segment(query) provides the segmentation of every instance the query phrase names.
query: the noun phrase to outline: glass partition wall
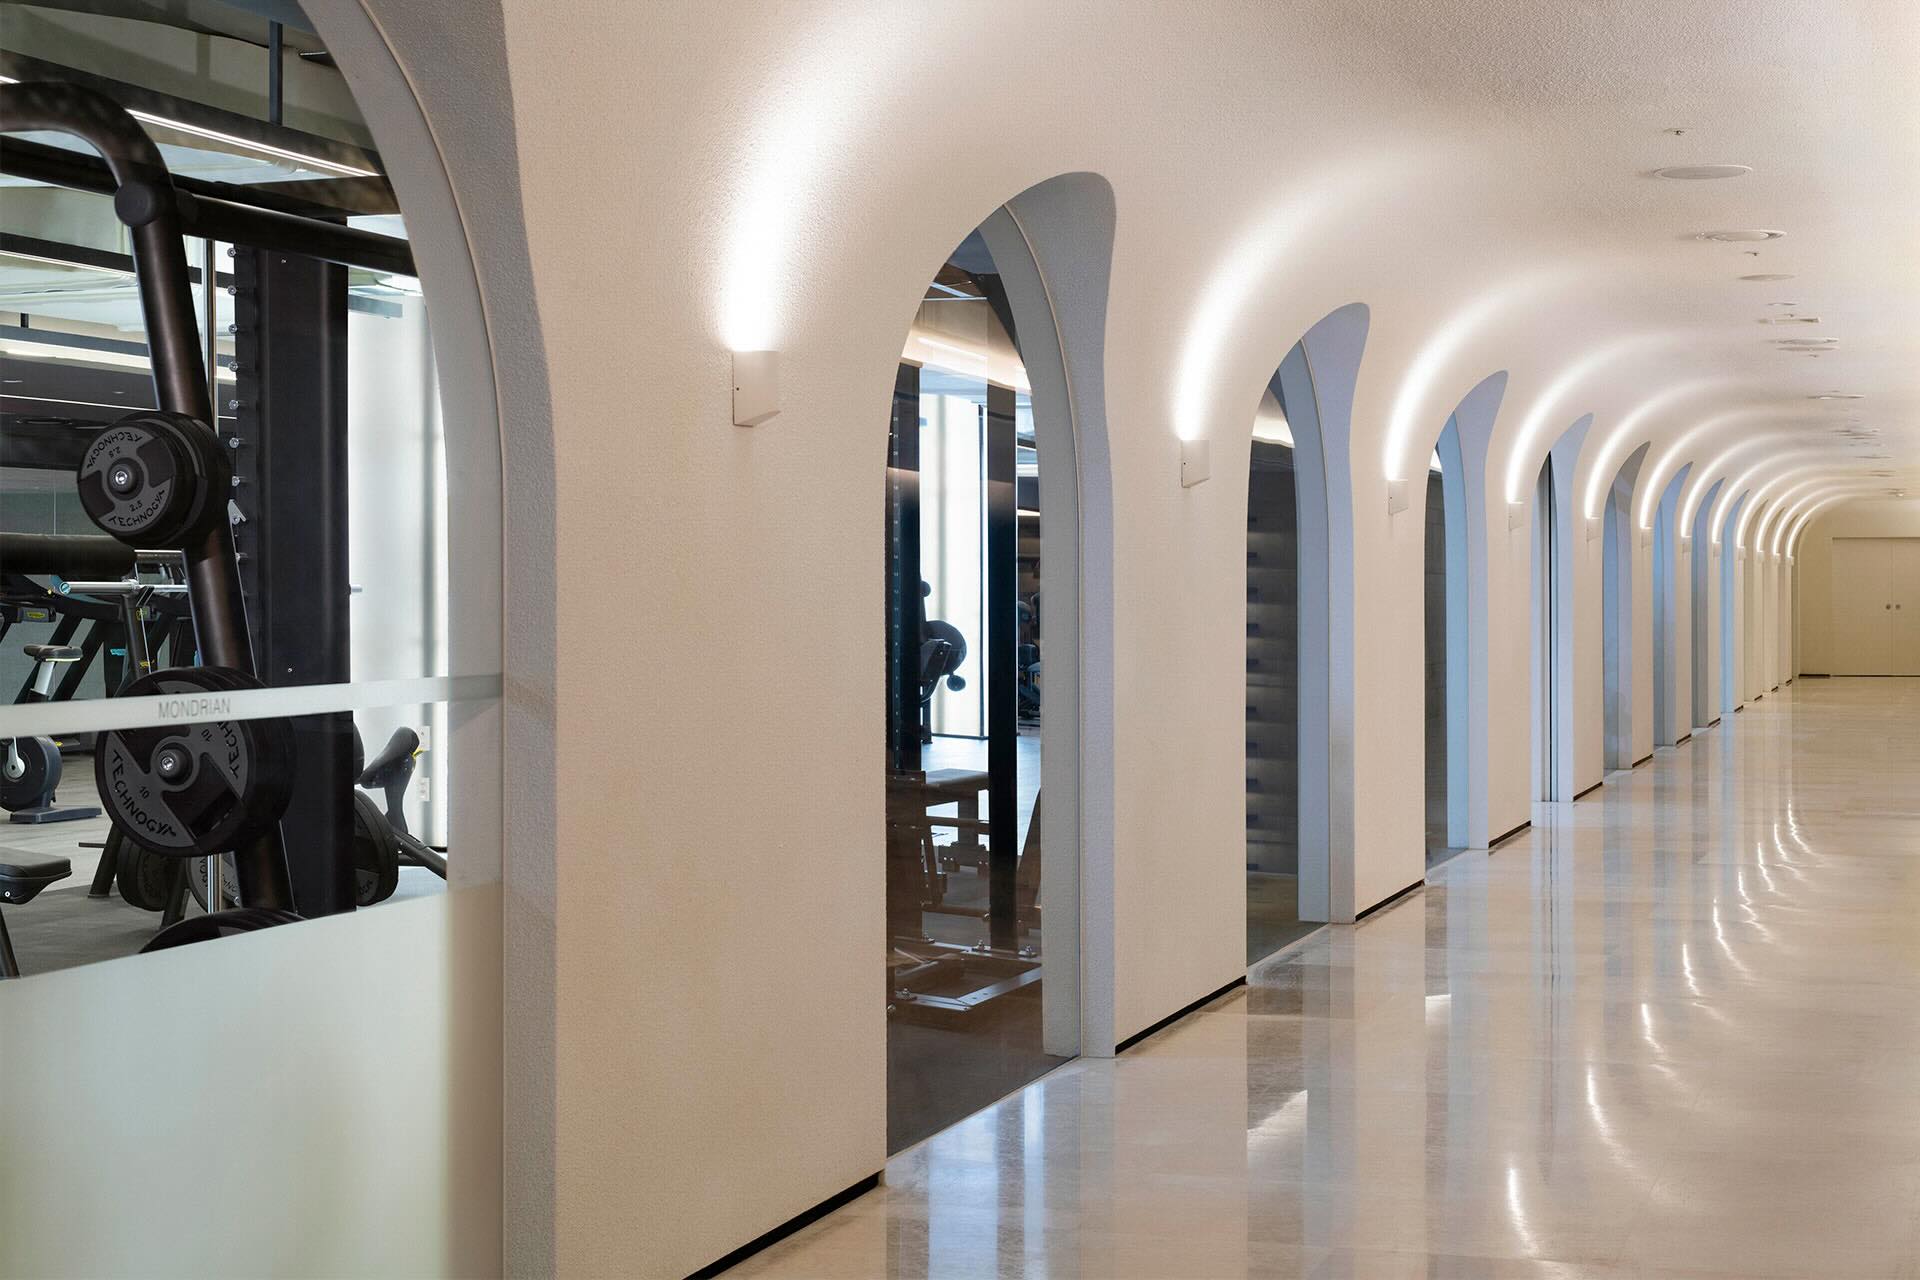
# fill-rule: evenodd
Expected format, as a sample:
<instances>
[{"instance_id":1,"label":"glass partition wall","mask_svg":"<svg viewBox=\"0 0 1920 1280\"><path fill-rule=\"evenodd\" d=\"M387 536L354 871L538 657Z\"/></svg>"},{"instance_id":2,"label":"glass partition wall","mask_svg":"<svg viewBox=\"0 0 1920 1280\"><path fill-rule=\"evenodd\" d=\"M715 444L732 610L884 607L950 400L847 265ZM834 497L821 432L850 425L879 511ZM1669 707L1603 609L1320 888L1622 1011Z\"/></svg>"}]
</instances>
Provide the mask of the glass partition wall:
<instances>
[{"instance_id":1,"label":"glass partition wall","mask_svg":"<svg viewBox=\"0 0 1920 1280\"><path fill-rule=\"evenodd\" d=\"M451 831L450 747L466 711L420 680L449 677L447 448L427 313L398 204L344 82L310 32L279 29L248 9L208 3L183 27L157 8L68 15L4 6L0 63L12 93L0 161L0 658L8 858L0 884L19 953L0 966L28 973L131 954L176 922L243 899L233 851L214 858L134 838L139 815L114 804L96 770L116 739L144 760L186 760L195 731L160 734L142 677L218 682L217 667L248 669L265 690L235 683L234 718L211 722L215 736L270 722L278 689L328 685L333 711L290 718L294 754L272 766L279 813L274 837L299 917L327 914L443 889ZM116 432L148 433L105 477L119 504L166 492L169 449L141 423L189 381L205 389L212 414L181 439L200 513L171 533L128 534L86 479ZM152 147L207 227L142 245L117 217L98 138L87 136L75 84L115 102L113 146ZM149 333L151 289L176 251L186 276L161 290L191 318L190 333ZM238 602L208 598L205 565L228 565ZM209 646L203 632L217 615L241 641ZM208 57L253 88L210 79Z\"/></svg>"},{"instance_id":2,"label":"glass partition wall","mask_svg":"<svg viewBox=\"0 0 1920 1280\"><path fill-rule=\"evenodd\" d=\"M1252 444L1248 500L1246 731L1247 755L1247 955L1249 965L1318 927L1301 919L1299 904L1300 815L1299 810L1299 528L1293 439L1276 398L1268 395Z\"/></svg>"},{"instance_id":3,"label":"glass partition wall","mask_svg":"<svg viewBox=\"0 0 1920 1280\"><path fill-rule=\"evenodd\" d=\"M1066 1060L1048 1051L1043 1026L1044 973L1040 765L1044 701L1039 469L1031 390L1020 355L1013 309L987 241L978 231L963 242L931 282L905 344L893 399L886 484L887 796L887 992L890 1150L907 1147Z\"/></svg>"}]
</instances>

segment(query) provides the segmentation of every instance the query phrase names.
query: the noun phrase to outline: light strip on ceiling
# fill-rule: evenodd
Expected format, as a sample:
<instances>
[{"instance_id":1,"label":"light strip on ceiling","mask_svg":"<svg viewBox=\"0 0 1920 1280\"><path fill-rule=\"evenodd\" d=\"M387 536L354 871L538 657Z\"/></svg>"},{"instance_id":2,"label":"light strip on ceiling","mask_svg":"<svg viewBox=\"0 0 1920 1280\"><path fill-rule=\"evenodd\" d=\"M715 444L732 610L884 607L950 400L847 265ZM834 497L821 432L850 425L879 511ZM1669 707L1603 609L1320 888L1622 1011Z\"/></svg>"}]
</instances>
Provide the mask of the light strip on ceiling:
<instances>
[{"instance_id":1,"label":"light strip on ceiling","mask_svg":"<svg viewBox=\"0 0 1920 1280\"><path fill-rule=\"evenodd\" d=\"M67 269L93 272L121 278L131 278L135 274L129 270L61 259L11 250L0 250L0 257L16 260L55 266Z\"/></svg>"},{"instance_id":2,"label":"light strip on ceiling","mask_svg":"<svg viewBox=\"0 0 1920 1280\"><path fill-rule=\"evenodd\" d=\"M301 167L315 169L345 177L378 177L375 171L276 146L137 109L128 108L129 114L147 124L223 144L260 155L289 162ZM17 84L22 82L15 78L0 75L0 83Z\"/></svg>"},{"instance_id":3,"label":"light strip on ceiling","mask_svg":"<svg viewBox=\"0 0 1920 1280\"><path fill-rule=\"evenodd\" d=\"M144 372L151 368L148 356L56 343L44 343L21 340L0 341L0 356L40 360L50 360L68 363L136 369Z\"/></svg>"}]
</instances>

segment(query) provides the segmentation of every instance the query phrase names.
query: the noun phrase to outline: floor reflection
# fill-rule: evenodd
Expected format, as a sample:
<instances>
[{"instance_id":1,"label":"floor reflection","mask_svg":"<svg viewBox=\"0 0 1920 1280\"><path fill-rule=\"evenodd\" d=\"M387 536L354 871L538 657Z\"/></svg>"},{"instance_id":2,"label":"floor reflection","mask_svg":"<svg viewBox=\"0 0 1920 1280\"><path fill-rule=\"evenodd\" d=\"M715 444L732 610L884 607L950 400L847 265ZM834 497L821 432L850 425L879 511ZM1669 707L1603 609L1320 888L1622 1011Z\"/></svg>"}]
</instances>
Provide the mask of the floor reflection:
<instances>
[{"instance_id":1,"label":"floor reflection","mask_svg":"<svg viewBox=\"0 0 1920 1280\"><path fill-rule=\"evenodd\" d=\"M1251 973L1250 985L1113 1061L1080 1060L893 1160L884 1187L741 1267L739 1274L814 1276L1128 1275L1133 1276L1920 1276L1920 1091L1912 1088L1920 1034L1920 804L1910 774L1920 751L1920 681L1802 681L1572 806L1540 806L1533 831L1493 853L1449 861L1428 888L1353 928L1330 928Z\"/></svg>"}]
</instances>

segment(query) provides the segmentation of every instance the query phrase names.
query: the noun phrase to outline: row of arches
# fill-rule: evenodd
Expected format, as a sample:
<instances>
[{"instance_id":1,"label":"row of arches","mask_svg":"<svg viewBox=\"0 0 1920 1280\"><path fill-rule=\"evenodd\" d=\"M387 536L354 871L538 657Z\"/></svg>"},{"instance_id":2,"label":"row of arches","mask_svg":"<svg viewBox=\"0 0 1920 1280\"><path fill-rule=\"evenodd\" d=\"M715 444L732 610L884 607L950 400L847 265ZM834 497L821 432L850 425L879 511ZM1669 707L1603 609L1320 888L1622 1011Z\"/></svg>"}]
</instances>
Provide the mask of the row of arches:
<instances>
[{"instance_id":1,"label":"row of arches","mask_svg":"<svg viewBox=\"0 0 1920 1280\"><path fill-rule=\"evenodd\" d=\"M1773 549L1746 560L1749 485L1727 501L1728 479L1640 441L1622 455L1585 414L1545 443L1522 499L1503 503L1495 445L1511 379L1505 370L1482 377L1416 445L1429 455L1423 483L1389 483L1384 527L1364 499L1351 428L1373 315L1359 301L1336 308L1304 332L1278 360L1235 440L1209 439L1246 506L1245 810L1247 962L1253 963L1327 921L1351 920L1404 888L1368 864L1383 756L1418 761L1393 790L1422 797L1424 841L1411 883L1448 858L1489 847L1528 824L1532 803L1571 801L1613 770L1629 769L1790 673L1784 634L1757 638L1790 584ZM1110 821L1114 533L1100 354L1113 200L1102 179L1079 173L1036 185L983 220L932 275L902 349L890 417L887 494L889 1143L901 1148L1087 1047L1108 1043L1110 940L1089 924L1113 890L1097 839ZM1417 652L1421 671L1419 748L1377 742L1377 673Z\"/></svg>"}]
</instances>

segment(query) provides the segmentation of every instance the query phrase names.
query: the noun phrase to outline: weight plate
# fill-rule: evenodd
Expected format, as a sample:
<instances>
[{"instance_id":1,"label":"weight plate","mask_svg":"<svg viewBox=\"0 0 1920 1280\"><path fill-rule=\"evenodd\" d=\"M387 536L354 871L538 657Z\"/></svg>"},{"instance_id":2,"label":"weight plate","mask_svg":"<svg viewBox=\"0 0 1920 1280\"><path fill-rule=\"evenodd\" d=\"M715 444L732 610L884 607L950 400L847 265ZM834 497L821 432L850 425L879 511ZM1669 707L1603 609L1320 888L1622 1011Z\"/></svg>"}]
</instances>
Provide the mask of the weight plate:
<instances>
[{"instance_id":1,"label":"weight plate","mask_svg":"<svg viewBox=\"0 0 1920 1280\"><path fill-rule=\"evenodd\" d=\"M371 906L391 896L397 888L399 861L398 841L388 821L375 802L366 794L357 790L353 793L354 811L353 849L356 879L356 901L360 907Z\"/></svg>"},{"instance_id":2,"label":"weight plate","mask_svg":"<svg viewBox=\"0 0 1920 1280\"><path fill-rule=\"evenodd\" d=\"M26 737L17 740L17 750L11 751L0 745L0 808L10 811L22 810L43 802L56 788L60 779L62 764L57 745L47 737ZM15 756L20 770L17 776L10 771Z\"/></svg>"},{"instance_id":3,"label":"weight plate","mask_svg":"<svg viewBox=\"0 0 1920 1280\"><path fill-rule=\"evenodd\" d=\"M88 447L75 477L82 505L100 528L132 546L184 546L224 511L224 496L230 488L231 465L211 430L190 417L160 410L129 415L99 433Z\"/></svg>"},{"instance_id":4,"label":"weight plate","mask_svg":"<svg viewBox=\"0 0 1920 1280\"><path fill-rule=\"evenodd\" d=\"M121 896L129 905L141 910L160 911L166 906L170 865L166 860L128 839L117 830L109 832L101 857L116 859L116 883Z\"/></svg>"},{"instance_id":5,"label":"weight plate","mask_svg":"<svg viewBox=\"0 0 1920 1280\"><path fill-rule=\"evenodd\" d=\"M283 814L291 793L295 752L292 725L283 717L244 720L216 718L226 707L225 693L260 687L252 678L224 668L169 668L131 681L121 696L164 698L181 713L177 724L103 732L95 745L95 775L101 798L115 826L152 851L165 856L192 856L232 850L271 830Z\"/></svg>"}]
</instances>

